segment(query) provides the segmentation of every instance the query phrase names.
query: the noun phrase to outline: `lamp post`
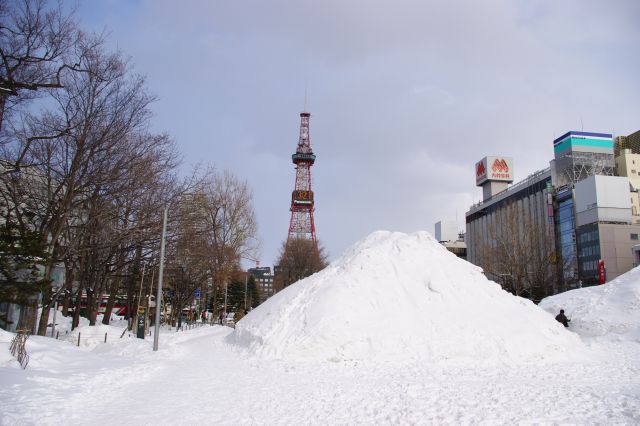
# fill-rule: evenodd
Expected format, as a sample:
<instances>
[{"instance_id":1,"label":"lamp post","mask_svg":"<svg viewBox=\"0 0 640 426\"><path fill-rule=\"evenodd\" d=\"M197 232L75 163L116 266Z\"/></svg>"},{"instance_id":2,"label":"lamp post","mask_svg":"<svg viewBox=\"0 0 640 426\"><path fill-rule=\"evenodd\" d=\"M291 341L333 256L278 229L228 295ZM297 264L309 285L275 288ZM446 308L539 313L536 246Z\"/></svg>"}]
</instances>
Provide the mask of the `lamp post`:
<instances>
[{"instance_id":1,"label":"lamp post","mask_svg":"<svg viewBox=\"0 0 640 426\"><path fill-rule=\"evenodd\" d=\"M164 267L165 241L166 228L168 211L168 206L165 206L163 217L163 223L161 240L160 259L159 276L159 280L157 289L156 304L155 327L154 336L153 351L158 351L158 344L160 325L160 313L162 298L163 271Z\"/></svg>"},{"instance_id":2,"label":"lamp post","mask_svg":"<svg viewBox=\"0 0 640 426\"><path fill-rule=\"evenodd\" d=\"M245 272L245 282L244 299L244 309L246 313L247 307L247 287L248 283L247 282L248 274L249 273Z\"/></svg>"}]
</instances>

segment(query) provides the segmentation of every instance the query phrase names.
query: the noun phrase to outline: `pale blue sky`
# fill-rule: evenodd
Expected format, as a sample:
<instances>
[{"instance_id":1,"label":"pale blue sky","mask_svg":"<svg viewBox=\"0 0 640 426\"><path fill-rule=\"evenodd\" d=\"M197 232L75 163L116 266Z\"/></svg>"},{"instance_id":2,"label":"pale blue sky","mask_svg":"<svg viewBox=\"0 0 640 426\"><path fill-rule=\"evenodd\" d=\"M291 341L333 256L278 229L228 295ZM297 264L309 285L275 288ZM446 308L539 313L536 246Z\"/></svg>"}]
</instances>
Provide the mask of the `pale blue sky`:
<instances>
[{"instance_id":1,"label":"pale blue sky","mask_svg":"<svg viewBox=\"0 0 640 426\"><path fill-rule=\"evenodd\" d=\"M463 230L465 211L482 196L475 184L474 163L486 155L513 156L516 180L549 165L554 138L571 129L626 134L640 129L640 2L635 0L519 0L448 1L302 0L82 0L77 13L84 29L109 32L109 43L131 57L137 71L147 76L150 90L160 98L154 105L153 129L171 134L185 156L185 168L201 160L233 171L252 185L262 241L261 265L272 265L288 230L290 194L296 177L290 158L295 149L306 88L311 119L311 142L318 159L313 167L317 233L333 260L351 244L378 229L403 231L432 230L439 219L456 219Z\"/></svg>"}]
</instances>

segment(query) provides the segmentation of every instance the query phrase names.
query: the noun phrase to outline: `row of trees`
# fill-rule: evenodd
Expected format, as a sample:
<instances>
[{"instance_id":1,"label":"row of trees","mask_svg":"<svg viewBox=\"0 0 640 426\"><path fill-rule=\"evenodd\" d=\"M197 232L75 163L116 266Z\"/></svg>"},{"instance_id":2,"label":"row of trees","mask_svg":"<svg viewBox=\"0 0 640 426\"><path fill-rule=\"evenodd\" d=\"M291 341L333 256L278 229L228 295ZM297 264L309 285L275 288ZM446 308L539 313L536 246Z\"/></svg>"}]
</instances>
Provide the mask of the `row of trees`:
<instances>
[{"instance_id":1,"label":"row of trees","mask_svg":"<svg viewBox=\"0 0 640 426\"><path fill-rule=\"evenodd\" d=\"M194 170L188 177L178 177L179 156L172 138L149 131L150 107L155 98L147 91L144 78L133 72L130 62L120 54L107 51L103 37L82 32L72 16L43 0L24 0L17 2L0 2L0 252L1 301L23 302L39 294L43 311L37 333L44 335L51 303L64 296L64 309L75 304L74 323L78 324L80 299L85 295L89 322L94 325L102 294L111 295L103 321L107 323L117 294L126 293L131 313L150 294L157 268L163 208L169 207L167 263L167 286L171 304L179 311L200 287L206 286L205 295L227 284L239 268L240 258L251 257L256 247L256 225L249 186L229 172L220 173L208 168ZM64 265L64 280L58 288L51 285L55 268Z\"/></svg>"}]
</instances>

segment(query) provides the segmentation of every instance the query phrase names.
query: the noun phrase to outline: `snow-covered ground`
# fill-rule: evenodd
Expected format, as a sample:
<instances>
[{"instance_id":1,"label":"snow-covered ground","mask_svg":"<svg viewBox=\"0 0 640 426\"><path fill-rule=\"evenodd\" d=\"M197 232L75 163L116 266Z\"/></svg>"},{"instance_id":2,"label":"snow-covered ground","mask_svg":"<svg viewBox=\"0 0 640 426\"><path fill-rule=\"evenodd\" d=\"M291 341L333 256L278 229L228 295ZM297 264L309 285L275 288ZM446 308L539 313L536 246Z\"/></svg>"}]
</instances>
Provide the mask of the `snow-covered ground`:
<instances>
[{"instance_id":1,"label":"snow-covered ground","mask_svg":"<svg viewBox=\"0 0 640 426\"><path fill-rule=\"evenodd\" d=\"M542 304L549 312L502 292L474 268L443 251L427 233L409 234L376 233L359 243L329 268L281 292L244 318L235 329L211 325L181 332L161 331L159 352L152 352L152 339L140 340L127 333L121 338L122 325L96 328L96 336L76 348L77 334L66 335L66 341L37 337L28 338L29 366L23 371L7 352L11 333L0 332L0 424L194 424L508 424L640 424L640 343L633 331L640 329L639 295L640 273L634 270L623 280L627 288L617 296L583 296L596 289L610 295L620 293L620 281L547 298ZM586 326L594 305L604 313L597 336ZM557 307L564 307L573 319L568 331L553 319ZM89 336L92 327L84 326L77 330ZM627 324L620 339L620 323Z\"/></svg>"}]
</instances>

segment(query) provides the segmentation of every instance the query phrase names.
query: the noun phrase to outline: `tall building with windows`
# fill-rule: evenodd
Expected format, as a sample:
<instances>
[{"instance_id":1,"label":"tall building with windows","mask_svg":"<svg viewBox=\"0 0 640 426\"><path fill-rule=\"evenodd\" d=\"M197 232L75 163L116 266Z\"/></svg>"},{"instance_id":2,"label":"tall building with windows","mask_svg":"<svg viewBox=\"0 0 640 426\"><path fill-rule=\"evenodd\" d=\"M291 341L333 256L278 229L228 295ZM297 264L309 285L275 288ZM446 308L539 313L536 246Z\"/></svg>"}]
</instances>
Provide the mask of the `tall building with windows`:
<instances>
[{"instance_id":1,"label":"tall building with windows","mask_svg":"<svg viewBox=\"0 0 640 426\"><path fill-rule=\"evenodd\" d=\"M568 287L580 286L584 276L580 274L580 265L578 244L576 240L576 210L575 185L587 178L594 175L605 176L615 176L614 142L611 134L576 131L569 131L553 141L554 151L554 158L551 162L552 176L552 182L555 189L555 205L557 212L555 216L560 266L562 273L562 279Z\"/></svg>"},{"instance_id":2,"label":"tall building with windows","mask_svg":"<svg viewBox=\"0 0 640 426\"><path fill-rule=\"evenodd\" d=\"M632 134L627 136L619 136L615 138L614 145L614 151L615 157L618 157L624 149L629 149L634 154L640 154L640 129Z\"/></svg>"},{"instance_id":3,"label":"tall building with windows","mask_svg":"<svg viewBox=\"0 0 640 426\"><path fill-rule=\"evenodd\" d=\"M275 291L274 288L274 274L272 274L270 267L258 267L248 269L248 274L252 275L254 278L261 295L261 300L265 300L273 295Z\"/></svg>"},{"instance_id":4,"label":"tall building with windows","mask_svg":"<svg viewBox=\"0 0 640 426\"><path fill-rule=\"evenodd\" d=\"M534 278L533 272L544 274L549 285L555 286L553 280L556 275L555 269L551 264L551 254L547 253L547 259L534 255L532 244L544 247L555 243L553 215L551 180L551 170L548 168L532 174L525 179L472 206L466 214L466 231L465 238L467 249L467 260L483 268L487 276L517 294L521 294L519 287L523 280L539 282L543 280ZM508 259L519 254L523 258L518 266L509 265ZM515 250L513 244L519 246ZM529 262L525 256L530 256Z\"/></svg>"},{"instance_id":5,"label":"tall building with windows","mask_svg":"<svg viewBox=\"0 0 640 426\"><path fill-rule=\"evenodd\" d=\"M632 223L632 213L630 196L630 186L628 177L593 175L577 183L574 190L575 210L575 237L577 250L578 268L578 279L582 285L592 285L602 283L618 276L634 267L633 246L638 244L638 235L640 231L640 225Z\"/></svg>"}]
</instances>

